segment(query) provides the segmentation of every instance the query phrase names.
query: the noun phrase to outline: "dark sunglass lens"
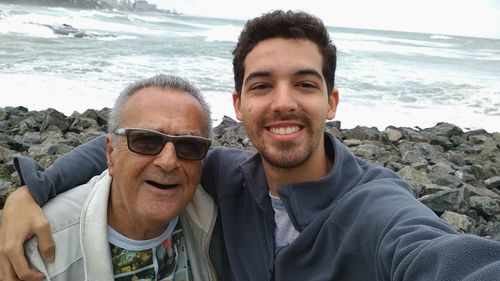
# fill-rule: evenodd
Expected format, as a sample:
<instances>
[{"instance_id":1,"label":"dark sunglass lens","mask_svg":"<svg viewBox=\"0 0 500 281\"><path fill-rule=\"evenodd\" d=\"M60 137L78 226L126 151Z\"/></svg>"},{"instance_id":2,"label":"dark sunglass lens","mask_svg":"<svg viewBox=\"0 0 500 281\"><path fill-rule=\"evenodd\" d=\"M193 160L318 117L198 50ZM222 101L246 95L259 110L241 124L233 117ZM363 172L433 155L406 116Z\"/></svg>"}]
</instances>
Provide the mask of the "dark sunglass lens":
<instances>
[{"instance_id":1,"label":"dark sunglass lens","mask_svg":"<svg viewBox=\"0 0 500 281\"><path fill-rule=\"evenodd\" d=\"M177 140L175 144L176 152L178 158L189 160L201 160L204 155L206 151L208 146L206 142L202 140L193 138L183 138Z\"/></svg>"},{"instance_id":2,"label":"dark sunglass lens","mask_svg":"<svg viewBox=\"0 0 500 281\"><path fill-rule=\"evenodd\" d=\"M129 134L129 147L132 151L143 154L152 155L157 154L161 152L165 144L165 141L162 135L150 132L138 131L130 131Z\"/></svg>"}]
</instances>

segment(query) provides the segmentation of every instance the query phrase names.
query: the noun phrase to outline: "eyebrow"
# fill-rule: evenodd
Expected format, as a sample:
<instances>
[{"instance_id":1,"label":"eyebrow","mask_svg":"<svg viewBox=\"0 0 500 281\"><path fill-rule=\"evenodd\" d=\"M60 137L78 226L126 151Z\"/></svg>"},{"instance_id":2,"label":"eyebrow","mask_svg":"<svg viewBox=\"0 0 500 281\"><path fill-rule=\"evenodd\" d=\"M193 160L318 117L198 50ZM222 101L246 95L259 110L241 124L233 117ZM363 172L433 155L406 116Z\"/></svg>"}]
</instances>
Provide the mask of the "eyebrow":
<instances>
[{"instance_id":1,"label":"eyebrow","mask_svg":"<svg viewBox=\"0 0 500 281\"><path fill-rule=\"evenodd\" d=\"M271 71L256 71L251 73L244 79L245 83L250 80L259 77L268 77L272 75Z\"/></svg>"},{"instance_id":2,"label":"eyebrow","mask_svg":"<svg viewBox=\"0 0 500 281\"><path fill-rule=\"evenodd\" d=\"M314 76L323 81L323 77L319 72L314 69L301 69L297 71L292 75L297 76L310 75ZM272 75L272 71L257 71L250 73L245 79L245 83L250 80L254 78L261 77L268 77Z\"/></svg>"},{"instance_id":3,"label":"eyebrow","mask_svg":"<svg viewBox=\"0 0 500 281\"><path fill-rule=\"evenodd\" d=\"M310 75L314 76L323 81L324 79L322 75L317 71L314 69L302 69L293 74L295 75L294 76Z\"/></svg>"}]
</instances>

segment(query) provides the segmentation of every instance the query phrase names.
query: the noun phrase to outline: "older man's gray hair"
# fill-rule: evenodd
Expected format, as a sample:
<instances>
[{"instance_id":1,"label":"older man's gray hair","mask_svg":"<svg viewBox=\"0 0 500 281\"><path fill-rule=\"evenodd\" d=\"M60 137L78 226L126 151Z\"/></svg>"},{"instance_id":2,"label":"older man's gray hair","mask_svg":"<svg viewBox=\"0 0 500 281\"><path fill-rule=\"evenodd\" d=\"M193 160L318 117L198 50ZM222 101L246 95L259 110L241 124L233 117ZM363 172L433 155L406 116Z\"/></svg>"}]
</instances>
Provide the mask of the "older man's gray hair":
<instances>
[{"instance_id":1,"label":"older man's gray hair","mask_svg":"<svg viewBox=\"0 0 500 281\"><path fill-rule=\"evenodd\" d=\"M115 101L115 105L111 111L108 123L108 132L112 134L118 127L118 124L121 118L123 108L128 99L140 90L151 87L163 89L170 89L177 90L188 93L196 99L200 104L203 110L205 124L203 124L207 134L205 137L210 137L212 130L210 107L201 94L199 90L188 81L179 77L171 75L160 74L153 77L137 81L133 83L123 90Z\"/></svg>"}]
</instances>

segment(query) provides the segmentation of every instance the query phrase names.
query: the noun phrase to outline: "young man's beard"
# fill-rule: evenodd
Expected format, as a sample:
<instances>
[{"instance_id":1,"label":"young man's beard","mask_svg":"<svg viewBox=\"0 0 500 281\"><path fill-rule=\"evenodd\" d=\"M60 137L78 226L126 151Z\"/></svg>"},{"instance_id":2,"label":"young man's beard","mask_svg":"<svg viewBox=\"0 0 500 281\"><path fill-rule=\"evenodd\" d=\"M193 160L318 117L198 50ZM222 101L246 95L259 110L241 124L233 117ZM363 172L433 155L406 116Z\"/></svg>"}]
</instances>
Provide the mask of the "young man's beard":
<instances>
[{"instance_id":1,"label":"young man's beard","mask_svg":"<svg viewBox=\"0 0 500 281\"><path fill-rule=\"evenodd\" d=\"M314 128L311 120L307 117L301 114L281 115L278 114L271 117L264 118L258 123L257 130L264 130L265 125L275 121L297 120L306 127L302 128L305 132L307 138L305 143L300 144L296 144L292 142L282 142L276 145L272 145L267 143L263 140L261 131L254 131L256 135L249 137L258 141L253 142L255 147L266 161L273 166L282 169L292 169L300 166L307 162L317 147L323 137L323 126L320 128ZM252 128L247 128L247 131Z\"/></svg>"},{"instance_id":2,"label":"young man's beard","mask_svg":"<svg viewBox=\"0 0 500 281\"><path fill-rule=\"evenodd\" d=\"M289 143L285 143L279 144L279 147L273 152L265 146L261 149L257 148L261 154L264 159L270 164L275 167L283 169L292 169L300 166L309 160L316 146L312 141L308 142L305 147L300 149L299 151L293 150L293 144Z\"/></svg>"}]
</instances>

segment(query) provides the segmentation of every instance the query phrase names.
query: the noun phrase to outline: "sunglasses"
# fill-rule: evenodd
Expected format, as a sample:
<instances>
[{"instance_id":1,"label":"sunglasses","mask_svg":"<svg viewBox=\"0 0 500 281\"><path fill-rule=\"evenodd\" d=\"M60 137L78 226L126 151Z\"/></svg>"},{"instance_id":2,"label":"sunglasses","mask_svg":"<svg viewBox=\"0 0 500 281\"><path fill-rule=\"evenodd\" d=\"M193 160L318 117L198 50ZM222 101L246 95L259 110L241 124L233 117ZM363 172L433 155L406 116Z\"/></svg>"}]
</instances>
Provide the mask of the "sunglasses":
<instances>
[{"instance_id":1,"label":"sunglasses","mask_svg":"<svg viewBox=\"0 0 500 281\"><path fill-rule=\"evenodd\" d=\"M204 158L211 144L211 140L210 139L198 136L184 135L174 136L165 134L154 130L138 128L118 128L113 133L117 135L126 136L129 150L136 153L144 155L158 155L163 149L168 142L173 142L175 149L177 158L185 160L200 160Z\"/></svg>"}]
</instances>

